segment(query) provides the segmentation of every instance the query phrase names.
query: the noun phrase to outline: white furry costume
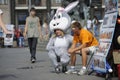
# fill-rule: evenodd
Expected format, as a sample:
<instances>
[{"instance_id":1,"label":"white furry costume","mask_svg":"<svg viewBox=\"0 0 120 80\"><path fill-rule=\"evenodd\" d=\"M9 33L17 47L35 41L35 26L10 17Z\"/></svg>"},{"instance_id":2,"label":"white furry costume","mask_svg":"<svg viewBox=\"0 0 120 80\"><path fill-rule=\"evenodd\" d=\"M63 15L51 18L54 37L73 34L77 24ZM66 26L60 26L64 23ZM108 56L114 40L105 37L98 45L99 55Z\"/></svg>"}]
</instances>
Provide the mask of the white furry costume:
<instances>
[{"instance_id":1,"label":"white furry costume","mask_svg":"<svg viewBox=\"0 0 120 80\"><path fill-rule=\"evenodd\" d=\"M66 33L63 37L59 36L60 37L55 36L57 37L52 37L49 41L47 47L48 52L49 50L48 54L54 66L55 67L59 66L59 64L57 60L57 56L61 57L60 58L60 61L62 65L67 65L69 62L70 58L68 53L68 49L71 43L72 43L72 39L73 39L71 35L67 34ZM56 29L60 29L60 30L64 31L64 33L66 32L69 27L71 23L71 19L69 15L66 13L68 12L74 7L78 4L78 1L75 2L67 6L65 9L61 7L57 9L57 11L50 23L50 30L53 31Z\"/></svg>"},{"instance_id":2,"label":"white furry costume","mask_svg":"<svg viewBox=\"0 0 120 80\"><path fill-rule=\"evenodd\" d=\"M64 35L64 37L52 37L49 41L48 45L47 46L47 50L49 50L48 54L50 58L53 63L54 67L60 66L59 65L59 64L57 60L57 56L61 57L60 58L61 64L63 65L67 65L69 62L70 58L68 52L67 52L70 45L72 41L72 36L70 35L66 35L68 34Z\"/></svg>"}]
</instances>

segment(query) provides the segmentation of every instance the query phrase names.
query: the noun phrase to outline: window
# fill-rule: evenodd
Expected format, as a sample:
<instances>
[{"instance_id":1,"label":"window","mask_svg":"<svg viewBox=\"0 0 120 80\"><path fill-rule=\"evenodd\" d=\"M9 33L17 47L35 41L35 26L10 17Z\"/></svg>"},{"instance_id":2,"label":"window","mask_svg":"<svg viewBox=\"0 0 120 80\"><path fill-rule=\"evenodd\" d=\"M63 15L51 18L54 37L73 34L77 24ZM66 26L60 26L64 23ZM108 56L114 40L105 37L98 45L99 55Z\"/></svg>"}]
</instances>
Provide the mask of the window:
<instances>
[{"instance_id":1,"label":"window","mask_svg":"<svg viewBox=\"0 0 120 80\"><path fill-rule=\"evenodd\" d=\"M3 5L8 4L8 0L0 0L0 4Z\"/></svg>"},{"instance_id":2,"label":"window","mask_svg":"<svg viewBox=\"0 0 120 80\"><path fill-rule=\"evenodd\" d=\"M96 18L100 19L98 20L102 19L102 9L97 9L96 11L95 9L94 15L98 17Z\"/></svg>"},{"instance_id":3,"label":"window","mask_svg":"<svg viewBox=\"0 0 120 80\"><path fill-rule=\"evenodd\" d=\"M26 4L26 0L18 0L18 4Z\"/></svg>"},{"instance_id":4,"label":"window","mask_svg":"<svg viewBox=\"0 0 120 80\"><path fill-rule=\"evenodd\" d=\"M56 3L61 3L61 0L56 0Z\"/></svg>"},{"instance_id":5,"label":"window","mask_svg":"<svg viewBox=\"0 0 120 80\"><path fill-rule=\"evenodd\" d=\"M32 5L37 6L41 6L41 0L31 0Z\"/></svg>"},{"instance_id":6,"label":"window","mask_svg":"<svg viewBox=\"0 0 120 80\"><path fill-rule=\"evenodd\" d=\"M27 13L20 13L19 11L18 17L18 21L19 25L25 24L26 16L27 18Z\"/></svg>"}]
</instances>

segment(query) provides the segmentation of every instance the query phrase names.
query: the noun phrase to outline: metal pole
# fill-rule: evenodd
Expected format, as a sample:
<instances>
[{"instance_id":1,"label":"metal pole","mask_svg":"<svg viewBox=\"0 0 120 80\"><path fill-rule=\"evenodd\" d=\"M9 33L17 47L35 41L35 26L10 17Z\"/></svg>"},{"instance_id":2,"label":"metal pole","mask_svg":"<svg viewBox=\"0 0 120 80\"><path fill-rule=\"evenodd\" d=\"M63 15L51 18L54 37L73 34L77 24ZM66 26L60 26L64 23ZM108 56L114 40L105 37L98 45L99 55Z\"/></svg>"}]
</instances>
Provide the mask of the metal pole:
<instances>
[{"instance_id":1,"label":"metal pole","mask_svg":"<svg viewBox=\"0 0 120 80\"><path fill-rule=\"evenodd\" d=\"M46 0L47 13L48 23L50 20L51 8L51 0Z\"/></svg>"},{"instance_id":2,"label":"metal pole","mask_svg":"<svg viewBox=\"0 0 120 80\"><path fill-rule=\"evenodd\" d=\"M51 10L51 0L46 0L47 12L50 12Z\"/></svg>"},{"instance_id":3,"label":"metal pole","mask_svg":"<svg viewBox=\"0 0 120 80\"><path fill-rule=\"evenodd\" d=\"M83 9L84 13L85 21L87 20L87 15L88 9L86 5L84 3Z\"/></svg>"},{"instance_id":4,"label":"metal pole","mask_svg":"<svg viewBox=\"0 0 120 80\"><path fill-rule=\"evenodd\" d=\"M16 15L15 10L15 1L17 0L10 0L10 4L11 16L11 24L15 24L15 13Z\"/></svg>"},{"instance_id":5,"label":"metal pole","mask_svg":"<svg viewBox=\"0 0 120 80\"><path fill-rule=\"evenodd\" d=\"M28 0L28 12L30 12L31 6L31 0Z\"/></svg>"}]
</instances>

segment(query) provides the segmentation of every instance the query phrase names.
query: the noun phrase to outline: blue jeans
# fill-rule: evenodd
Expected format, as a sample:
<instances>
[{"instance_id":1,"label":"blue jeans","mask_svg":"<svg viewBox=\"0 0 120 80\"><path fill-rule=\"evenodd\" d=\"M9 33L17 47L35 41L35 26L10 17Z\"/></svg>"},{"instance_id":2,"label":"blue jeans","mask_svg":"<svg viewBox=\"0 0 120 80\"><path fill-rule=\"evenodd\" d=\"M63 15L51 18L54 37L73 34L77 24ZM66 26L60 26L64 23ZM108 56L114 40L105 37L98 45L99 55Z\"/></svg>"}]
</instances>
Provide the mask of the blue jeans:
<instances>
[{"instance_id":1,"label":"blue jeans","mask_svg":"<svg viewBox=\"0 0 120 80\"><path fill-rule=\"evenodd\" d=\"M99 35L98 26L94 26L93 31L94 29L94 35L97 36Z\"/></svg>"},{"instance_id":2,"label":"blue jeans","mask_svg":"<svg viewBox=\"0 0 120 80\"><path fill-rule=\"evenodd\" d=\"M24 37L19 37L19 47L24 47Z\"/></svg>"}]
</instances>

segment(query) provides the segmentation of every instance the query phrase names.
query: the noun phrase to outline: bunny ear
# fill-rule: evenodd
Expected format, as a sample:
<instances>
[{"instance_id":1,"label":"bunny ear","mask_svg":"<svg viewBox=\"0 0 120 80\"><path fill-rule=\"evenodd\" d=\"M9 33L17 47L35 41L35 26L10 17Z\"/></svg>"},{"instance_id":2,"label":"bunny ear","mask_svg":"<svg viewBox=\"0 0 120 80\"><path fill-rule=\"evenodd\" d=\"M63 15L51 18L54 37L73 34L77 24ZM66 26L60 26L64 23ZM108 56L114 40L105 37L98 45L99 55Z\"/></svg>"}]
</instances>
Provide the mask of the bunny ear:
<instances>
[{"instance_id":1,"label":"bunny ear","mask_svg":"<svg viewBox=\"0 0 120 80\"><path fill-rule=\"evenodd\" d=\"M68 12L76 6L79 2L80 1L76 1L71 3L65 8L65 11Z\"/></svg>"}]
</instances>

